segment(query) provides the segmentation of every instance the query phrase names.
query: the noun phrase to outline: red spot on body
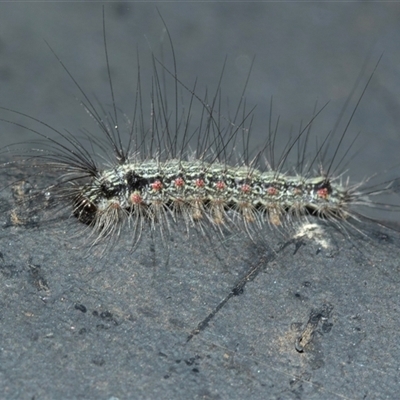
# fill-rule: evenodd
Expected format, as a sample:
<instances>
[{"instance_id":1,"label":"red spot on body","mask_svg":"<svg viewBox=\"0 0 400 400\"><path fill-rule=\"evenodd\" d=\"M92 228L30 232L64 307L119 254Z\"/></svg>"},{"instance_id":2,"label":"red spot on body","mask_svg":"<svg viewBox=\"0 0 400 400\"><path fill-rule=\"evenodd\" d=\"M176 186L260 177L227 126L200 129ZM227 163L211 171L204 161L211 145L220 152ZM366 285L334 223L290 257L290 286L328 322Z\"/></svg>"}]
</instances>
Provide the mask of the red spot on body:
<instances>
[{"instance_id":1,"label":"red spot on body","mask_svg":"<svg viewBox=\"0 0 400 400\"><path fill-rule=\"evenodd\" d=\"M179 177L175 179L174 183L176 187L183 187L185 184L185 182L183 178Z\"/></svg>"},{"instance_id":2,"label":"red spot on body","mask_svg":"<svg viewBox=\"0 0 400 400\"><path fill-rule=\"evenodd\" d=\"M163 187L163 185L161 181L157 180L150 185L152 189L156 191L160 191Z\"/></svg>"},{"instance_id":3,"label":"red spot on body","mask_svg":"<svg viewBox=\"0 0 400 400\"><path fill-rule=\"evenodd\" d=\"M136 193L131 194L130 199L133 205L134 204L141 204L143 201L142 197L139 193L135 192Z\"/></svg>"},{"instance_id":4,"label":"red spot on body","mask_svg":"<svg viewBox=\"0 0 400 400\"><path fill-rule=\"evenodd\" d=\"M195 186L199 188L201 188L205 186L205 183L203 179L196 179L195 182Z\"/></svg>"},{"instance_id":5,"label":"red spot on body","mask_svg":"<svg viewBox=\"0 0 400 400\"><path fill-rule=\"evenodd\" d=\"M226 184L222 181L218 181L216 184L216 188L219 190L224 190L226 188Z\"/></svg>"},{"instance_id":6,"label":"red spot on body","mask_svg":"<svg viewBox=\"0 0 400 400\"><path fill-rule=\"evenodd\" d=\"M246 184L243 184L240 189L243 193L249 193L251 192L251 188L250 185Z\"/></svg>"},{"instance_id":7,"label":"red spot on body","mask_svg":"<svg viewBox=\"0 0 400 400\"><path fill-rule=\"evenodd\" d=\"M328 190L327 188L321 188L323 189L319 189L317 192L318 197L323 199L327 199L329 195Z\"/></svg>"},{"instance_id":8,"label":"red spot on body","mask_svg":"<svg viewBox=\"0 0 400 400\"><path fill-rule=\"evenodd\" d=\"M269 187L267 190L267 194L273 196L277 195L278 194L278 190L274 187Z\"/></svg>"}]
</instances>

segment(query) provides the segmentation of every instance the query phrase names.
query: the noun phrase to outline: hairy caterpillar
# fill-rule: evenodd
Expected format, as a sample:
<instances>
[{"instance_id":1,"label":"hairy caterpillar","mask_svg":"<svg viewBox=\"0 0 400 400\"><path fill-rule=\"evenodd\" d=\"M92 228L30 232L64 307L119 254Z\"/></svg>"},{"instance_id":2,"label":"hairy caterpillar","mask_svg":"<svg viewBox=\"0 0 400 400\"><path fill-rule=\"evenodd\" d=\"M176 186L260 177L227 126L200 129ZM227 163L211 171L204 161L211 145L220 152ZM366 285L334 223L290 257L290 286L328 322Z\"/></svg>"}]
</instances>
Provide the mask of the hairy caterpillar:
<instances>
[{"instance_id":1,"label":"hairy caterpillar","mask_svg":"<svg viewBox=\"0 0 400 400\"><path fill-rule=\"evenodd\" d=\"M153 90L151 95L150 126L146 127L144 121L140 71L137 77L137 89L133 117L130 121L117 109L111 75L105 31L103 26L106 61L112 104L109 114L102 105L96 106L59 58L59 61L83 97L83 105L100 130L104 138L90 132L81 140L73 133L63 132L36 118L2 107L3 111L22 116L40 126L37 130L9 120L2 120L25 128L44 140L41 150L30 150L22 161L37 171L53 171L59 175L54 183L41 188L27 189L29 193L22 201L33 215L39 210L31 205L41 196L60 209L68 208L70 213L89 226L91 243L96 244L104 239L117 239L124 224L129 226L133 247L137 244L146 225L160 232L163 239L170 233L171 225L183 222L187 231L197 227L204 233L210 228L222 232L244 232L251 237L265 225L292 227L309 215L333 222L341 228L352 227L354 222L365 216L357 207L383 206L373 202L372 196L392 191L392 180L369 187L365 182L353 183L339 172L345 157L338 155L346 142L349 125L369 83L373 77L372 73L341 135L331 160L325 161L327 149L332 145L331 133L327 134L311 158L309 152L309 137L312 124L324 107L288 142L279 160L275 162L275 145L279 131L270 126L267 139L261 150L252 153L249 146L250 129L246 125L252 116L241 97L233 119L226 118L221 110L221 86L217 87L214 95L198 96L196 84L191 88L181 81L177 73L174 50L171 46L175 68L172 72L153 56ZM175 93L175 110L170 111L165 86L166 77L170 79L169 89ZM191 110L194 103L200 104L202 114L193 125ZM178 105L180 91L189 95L188 104ZM56 140L41 132L39 128L45 128L56 134ZM129 132L125 141L122 133L123 117ZM296 150L299 158L294 166L288 161ZM21 221L16 213L12 213L13 222L17 224ZM237 156L239 149L242 141L242 154ZM198 138L193 146L193 137Z\"/></svg>"}]
</instances>

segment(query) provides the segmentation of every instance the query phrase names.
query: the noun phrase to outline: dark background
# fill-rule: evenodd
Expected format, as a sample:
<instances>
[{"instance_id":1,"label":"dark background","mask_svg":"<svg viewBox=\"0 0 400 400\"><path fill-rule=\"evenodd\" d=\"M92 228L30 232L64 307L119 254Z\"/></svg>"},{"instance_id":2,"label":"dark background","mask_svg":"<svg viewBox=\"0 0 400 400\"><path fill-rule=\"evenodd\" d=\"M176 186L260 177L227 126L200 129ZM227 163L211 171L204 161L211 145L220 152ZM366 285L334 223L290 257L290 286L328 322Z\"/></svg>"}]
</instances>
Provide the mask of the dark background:
<instances>
[{"instance_id":1,"label":"dark background","mask_svg":"<svg viewBox=\"0 0 400 400\"><path fill-rule=\"evenodd\" d=\"M330 241L327 250L315 239L304 239L299 248L294 242L279 250L288 239L266 229L263 246L256 246L244 237L230 237L223 245L218 237L203 238L192 232L189 239L177 230L169 251L145 234L139 250L129 254L129 236L123 236L117 247L102 257L97 249L88 255L81 247L84 231L75 237L77 221L64 219L52 225L44 224L34 228L5 227L1 232L0 363L0 391L4 398L242 398L393 398L398 392L399 347L397 339L399 317L398 234L373 224L361 226L370 239L352 232L351 240L323 223L324 233L318 235ZM398 164L398 143L399 18L400 6L394 3L107 3L105 8L109 50L117 103L123 110L132 108L137 70L136 50L139 54L143 81L151 82L151 51L160 56L164 50L166 65L172 65L163 24L157 12L157 6L172 36L180 79L190 85L197 76L199 89L216 87L226 55L228 59L222 86L224 95L237 102L253 57L257 56L246 93L249 108L256 104L252 143L254 147L264 142L271 98L273 94L275 115L281 115L282 144L287 142L287 133L311 117L315 103L331 102L312 127L315 134L324 137L332 127L361 70L363 74L359 94L382 52L384 56L351 125L348 142L361 130L355 149L360 150L349 166L354 182ZM90 119L78 102L82 98L43 40L47 40L89 96L95 94L102 103L110 104L104 57L101 3L44 3L0 3L0 105L26 113L59 128L74 132L90 124ZM188 334L227 296L238 280L257 264L263 271L245 287L243 295L233 297L210 323L209 327L185 345ZM2 122L2 145L34 139L31 132ZM295 339L303 331L311 333L303 354L294 349ZM2 174L1 188L13 180L16 172L7 170ZM5 113L2 117L30 126L31 121ZM1 193L6 204L9 196L5 188ZM1 214L6 227L7 214ZM390 219L399 219L392 211Z\"/></svg>"}]
</instances>

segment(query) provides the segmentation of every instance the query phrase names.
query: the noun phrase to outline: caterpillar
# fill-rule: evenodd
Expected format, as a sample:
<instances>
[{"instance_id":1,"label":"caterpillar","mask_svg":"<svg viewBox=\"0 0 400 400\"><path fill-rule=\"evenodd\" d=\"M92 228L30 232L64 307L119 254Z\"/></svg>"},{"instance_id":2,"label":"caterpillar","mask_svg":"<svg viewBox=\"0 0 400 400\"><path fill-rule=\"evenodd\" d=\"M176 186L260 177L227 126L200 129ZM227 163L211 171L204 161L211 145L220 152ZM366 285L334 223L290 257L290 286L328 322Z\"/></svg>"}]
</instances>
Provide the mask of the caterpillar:
<instances>
[{"instance_id":1,"label":"caterpillar","mask_svg":"<svg viewBox=\"0 0 400 400\"><path fill-rule=\"evenodd\" d=\"M124 225L128 225L133 248L138 244L144 230L159 231L163 241L169 236L173 225L183 223L187 232L194 228L206 233L210 228L223 234L243 232L251 238L265 226L290 228L312 216L320 220L329 221L347 232L349 228L357 230L355 223L369 216L358 209L365 207L382 207L395 210L395 206L374 202L373 196L393 192L397 180L389 180L369 187L367 181L352 183L340 169L346 157L338 155L345 145L350 124L375 71L370 76L339 138L334 154L329 162L325 160L328 147L332 146L334 130L327 134L311 159L309 153L311 125L326 106L321 108L295 136L289 139L279 160L275 162L275 145L279 131L270 124L267 139L261 150L252 153L249 146L252 111L246 110L246 103L243 99L250 72L232 119L226 117L221 110L222 93L220 83L211 97L208 92L202 97L197 94L197 82L191 88L181 81L178 75L172 40L169 36L174 68L170 70L153 55L153 90L150 97L150 127L145 127L143 109L140 68L138 68L136 99L132 121L120 112L116 105L107 44L105 20L103 15L103 40L112 107L110 113L101 105L96 106L55 52L49 47L83 98L82 105L100 130L100 135L86 132L82 139L73 133L65 132L24 113L3 107L2 111L20 116L39 125L39 130L2 118L6 122L25 128L41 139L41 150L32 149L19 161L7 162L6 167L29 165L40 176L45 171L55 173L55 181L43 187L33 188L23 180L22 194L18 195L30 215L51 204L60 210L69 209L69 213L88 226L91 247L105 241L118 239ZM165 85L175 94L175 111L170 111ZM201 113L194 125L191 112L194 103L200 105ZM10 218L15 225L21 223L21 214L13 210ZM178 105L179 92L184 92L189 98L187 104ZM294 166L288 161L296 150L299 158ZM122 135L122 117L128 129L127 140ZM40 128L50 130L57 138L43 134ZM346 156L352 146L347 144Z\"/></svg>"}]
</instances>

